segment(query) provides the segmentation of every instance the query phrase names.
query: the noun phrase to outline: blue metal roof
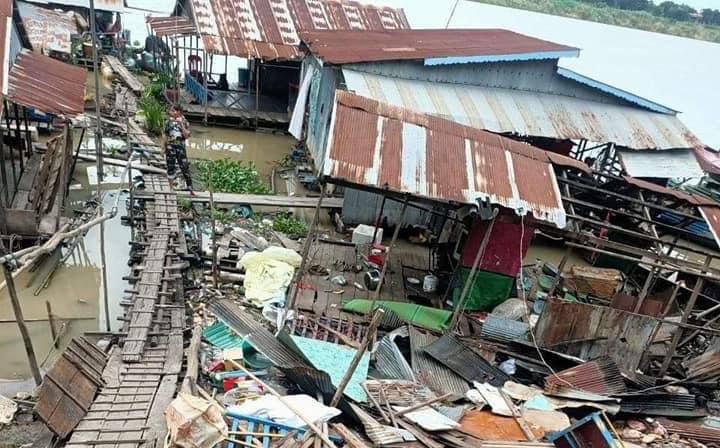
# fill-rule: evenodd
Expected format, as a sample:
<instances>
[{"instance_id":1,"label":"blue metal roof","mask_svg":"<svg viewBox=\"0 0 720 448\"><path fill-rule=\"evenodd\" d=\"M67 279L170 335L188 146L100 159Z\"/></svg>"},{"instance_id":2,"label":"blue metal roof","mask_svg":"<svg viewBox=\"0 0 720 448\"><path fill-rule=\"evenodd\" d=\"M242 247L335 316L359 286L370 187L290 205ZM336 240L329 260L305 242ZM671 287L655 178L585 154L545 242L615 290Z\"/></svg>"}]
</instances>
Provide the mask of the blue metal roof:
<instances>
[{"instance_id":1,"label":"blue metal roof","mask_svg":"<svg viewBox=\"0 0 720 448\"><path fill-rule=\"evenodd\" d=\"M618 88L594 79L588 77L566 68L558 67L557 71L558 75L572 80L620 98L655 112L672 115L676 115L678 111Z\"/></svg>"},{"instance_id":2,"label":"blue metal roof","mask_svg":"<svg viewBox=\"0 0 720 448\"><path fill-rule=\"evenodd\" d=\"M448 57L428 58L424 59L424 65L429 66L459 64L519 61L541 60L556 59L567 57L579 57L580 49L573 49L571 50L539 52L489 55L460 57Z\"/></svg>"}]
</instances>

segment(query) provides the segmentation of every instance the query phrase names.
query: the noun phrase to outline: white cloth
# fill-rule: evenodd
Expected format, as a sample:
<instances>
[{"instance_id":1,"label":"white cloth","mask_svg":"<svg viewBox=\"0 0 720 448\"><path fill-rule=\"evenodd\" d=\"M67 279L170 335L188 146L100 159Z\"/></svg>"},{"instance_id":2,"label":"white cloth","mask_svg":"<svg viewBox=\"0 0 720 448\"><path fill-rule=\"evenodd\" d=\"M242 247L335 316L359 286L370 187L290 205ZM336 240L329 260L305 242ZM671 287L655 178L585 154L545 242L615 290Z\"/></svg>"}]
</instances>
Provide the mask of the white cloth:
<instances>
[{"instance_id":1,"label":"white cloth","mask_svg":"<svg viewBox=\"0 0 720 448\"><path fill-rule=\"evenodd\" d=\"M305 114L306 105L308 97L311 82L316 70L313 65L307 65L308 69L303 78L298 94L289 126L289 133L299 140L302 138L302 132Z\"/></svg>"},{"instance_id":2,"label":"white cloth","mask_svg":"<svg viewBox=\"0 0 720 448\"><path fill-rule=\"evenodd\" d=\"M281 424L298 428L302 428L307 425L302 419L283 403L275 395L265 395L261 397L253 400L248 400L240 405L228 407L228 412L270 420ZM311 397L307 395L289 395L282 398L297 409L302 410L303 415L314 423L325 422L342 413L336 408L326 406Z\"/></svg>"}]
</instances>

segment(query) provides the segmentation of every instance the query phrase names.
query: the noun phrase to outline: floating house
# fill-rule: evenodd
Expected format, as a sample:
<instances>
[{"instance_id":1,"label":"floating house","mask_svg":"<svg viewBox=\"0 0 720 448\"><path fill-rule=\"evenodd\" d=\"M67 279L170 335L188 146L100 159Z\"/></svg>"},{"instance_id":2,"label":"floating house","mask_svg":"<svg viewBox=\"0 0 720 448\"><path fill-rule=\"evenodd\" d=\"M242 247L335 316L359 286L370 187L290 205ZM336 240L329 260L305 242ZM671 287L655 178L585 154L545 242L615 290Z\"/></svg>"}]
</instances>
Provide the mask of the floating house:
<instances>
[{"instance_id":1,"label":"floating house","mask_svg":"<svg viewBox=\"0 0 720 448\"><path fill-rule=\"evenodd\" d=\"M715 201L670 189L632 176L635 171L623 155L690 154L702 145L672 109L558 67L560 57L578 57L579 49L502 30L398 30L373 32L321 31L300 33L308 55L303 62L303 76L289 131L305 142L322 181L344 189L345 202L342 215L344 224L376 224L386 230L424 228L433 236L424 259L400 254L392 272L432 272L444 278L442 299L469 310L488 311L512 294L535 234L540 234L566 248L556 268L562 271L572 255L597 267L619 269L640 285L631 301L610 296L614 308L644 313L659 313L675 300L688 300L693 292L684 285L703 277L703 258L719 247L720 209ZM385 293L400 301L412 299L389 288ZM661 274L663 265L676 273L672 280ZM393 283L408 286L407 275ZM634 355L632 368L640 363L640 357ZM706 247L694 246L687 241L702 242Z\"/></svg>"},{"instance_id":2,"label":"floating house","mask_svg":"<svg viewBox=\"0 0 720 448\"><path fill-rule=\"evenodd\" d=\"M0 42L0 58L3 62L3 69L0 73L0 85L2 96L2 116L0 146L0 234L4 238L12 237L22 240L33 240L52 234L60 227L67 194L68 183L72 173L73 139L71 119L84 112L84 103L86 71L23 48L24 40L13 18L12 4L0 13ZM40 127L52 132L51 138L42 144L35 143L33 136Z\"/></svg>"},{"instance_id":3,"label":"floating house","mask_svg":"<svg viewBox=\"0 0 720 448\"><path fill-rule=\"evenodd\" d=\"M362 4L357 2L329 0L294 0L270 4L257 0L182 0L177 3L174 17L150 18L148 23L154 35L164 40L165 46L177 60L184 82L184 90L180 92L181 103L189 117L245 127L272 126L286 126L298 92L302 57L299 33L304 30L377 30L410 28L403 10ZM236 74L228 74L228 58L242 58L248 62ZM238 83L227 82L237 77Z\"/></svg>"}]
</instances>

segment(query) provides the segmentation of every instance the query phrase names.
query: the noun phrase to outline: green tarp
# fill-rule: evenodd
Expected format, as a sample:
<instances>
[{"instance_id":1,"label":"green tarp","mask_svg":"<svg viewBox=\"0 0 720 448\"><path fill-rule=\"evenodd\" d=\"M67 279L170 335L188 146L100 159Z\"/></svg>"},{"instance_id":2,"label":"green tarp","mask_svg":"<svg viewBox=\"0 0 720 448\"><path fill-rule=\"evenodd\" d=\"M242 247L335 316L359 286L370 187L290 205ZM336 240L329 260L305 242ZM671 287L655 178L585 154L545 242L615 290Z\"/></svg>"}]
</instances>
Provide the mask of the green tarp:
<instances>
[{"instance_id":1,"label":"green tarp","mask_svg":"<svg viewBox=\"0 0 720 448\"><path fill-rule=\"evenodd\" d=\"M394 312L404 321L423 328L435 331L441 332L448 328L452 315L451 311L433 308L425 306L409 303L379 300L375 302L375 308L382 307ZM370 314L373 301L362 299L355 299L346 303L342 306L343 311L353 312L359 314Z\"/></svg>"},{"instance_id":2,"label":"green tarp","mask_svg":"<svg viewBox=\"0 0 720 448\"><path fill-rule=\"evenodd\" d=\"M509 298L514 282L514 278L503 275L485 271L477 271L470 288L464 309L467 311L491 311L496 306ZM453 292L453 303L457 303L465 283L468 278L470 273L470 269L461 267L458 272L458 282L456 287Z\"/></svg>"}]
</instances>

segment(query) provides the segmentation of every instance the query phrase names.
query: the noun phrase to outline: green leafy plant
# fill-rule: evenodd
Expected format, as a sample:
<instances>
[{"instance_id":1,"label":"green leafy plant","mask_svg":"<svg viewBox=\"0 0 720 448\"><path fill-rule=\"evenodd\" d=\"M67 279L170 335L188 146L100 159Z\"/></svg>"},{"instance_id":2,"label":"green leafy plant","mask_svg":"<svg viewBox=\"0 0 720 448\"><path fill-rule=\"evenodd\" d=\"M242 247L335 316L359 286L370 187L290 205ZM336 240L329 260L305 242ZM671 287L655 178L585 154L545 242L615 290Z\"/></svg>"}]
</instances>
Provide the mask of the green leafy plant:
<instances>
[{"instance_id":1,"label":"green leafy plant","mask_svg":"<svg viewBox=\"0 0 720 448\"><path fill-rule=\"evenodd\" d=\"M164 104L163 104L155 98L150 96L146 97L144 96L138 103L140 111L144 119L146 130L153 135L159 135L162 133L166 119L166 112Z\"/></svg>"},{"instance_id":2,"label":"green leafy plant","mask_svg":"<svg viewBox=\"0 0 720 448\"><path fill-rule=\"evenodd\" d=\"M294 216L289 212L281 212L276 215L273 221L273 230L284 233L292 238L301 238L307 236L308 230L307 224L302 220Z\"/></svg>"},{"instance_id":3,"label":"green leafy plant","mask_svg":"<svg viewBox=\"0 0 720 448\"><path fill-rule=\"evenodd\" d=\"M177 200L178 208L182 211L187 211L191 210L193 206L191 200L187 198L177 198Z\"/></svg>"},{"instance_id":4,"label":"green leafy plant","mask_svg":"<svg viewBox=\"0 0 720 448\"><path fill-rule=\"evenodd\" d=\"M230 193L259 194L270 194L271 190L268 184L262 180L253 163L246 164L240 161L228 159L221 160L202 160L194 162L194 167L202 182L207 186L211 186L214 191Z\"/></svg>"}]
</instances>

